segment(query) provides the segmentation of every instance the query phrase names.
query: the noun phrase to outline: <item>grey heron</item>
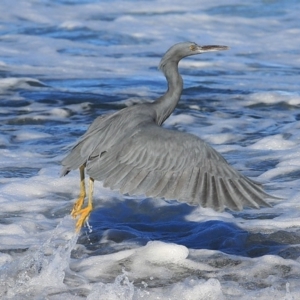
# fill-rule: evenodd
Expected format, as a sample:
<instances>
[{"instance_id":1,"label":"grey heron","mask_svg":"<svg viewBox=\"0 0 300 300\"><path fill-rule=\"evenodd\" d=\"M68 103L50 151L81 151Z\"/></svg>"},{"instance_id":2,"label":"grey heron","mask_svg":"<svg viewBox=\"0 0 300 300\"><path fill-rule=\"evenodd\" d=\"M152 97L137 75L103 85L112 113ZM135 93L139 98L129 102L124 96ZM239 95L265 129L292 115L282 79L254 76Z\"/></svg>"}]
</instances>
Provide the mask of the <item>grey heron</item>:
<instances>
[{"instance_id":1,"label":"grey heron","mask_svg":"<svg viewBox=\"0 0 300 300\"><path fill-rule=\"evenodd\" d=\"M241 210L245 206L257 208L270 205L265 201L267 197L274 198L265 192L260 184L244 176L232 167L227 162L218 152L197 136L187 133L161 127L165 120L171 115L180 99L183 88L183 81L178 71L178 63L182 58L203 53L228 49L228 47L216 45L202 46L192 42L182 42L172 46L161 59L159 67L167 78L168 88L166 92L154 102L138 104L125 108L114 113L97 117L62 162L62 176L76 169L80 169L80 195L73 208L71 215L78 218L75 228L79 231L88 218L93 208L93 198L94 180L102 181L105 187L118 190L123 194L127 193L131 195L143 195L187 202L191 205L199 205L221 211L226 207L232 210ZM86 195L85 174L89 175L88 205L83 208Z\"/></svg>"}]
</instances>

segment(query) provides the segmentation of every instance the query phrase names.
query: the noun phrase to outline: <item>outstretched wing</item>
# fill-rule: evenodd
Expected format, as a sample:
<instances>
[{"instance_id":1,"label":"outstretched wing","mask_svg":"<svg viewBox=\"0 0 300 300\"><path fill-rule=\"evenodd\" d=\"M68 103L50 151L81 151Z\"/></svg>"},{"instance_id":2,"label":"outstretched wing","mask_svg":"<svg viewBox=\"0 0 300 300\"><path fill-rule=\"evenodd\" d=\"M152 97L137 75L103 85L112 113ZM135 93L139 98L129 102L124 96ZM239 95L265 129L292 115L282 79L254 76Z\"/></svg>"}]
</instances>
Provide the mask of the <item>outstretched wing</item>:
<instances>
[{"instance_id":1,"label":"outstretched wing","mask_svg":"<svg viewBox=\"0 0 300 300\"><path fill-rule=\"evenodd\" d=\"M197 137L191 134L165 129L154 124L150 124L141 128L133 135L117 145L95 157L91 157L87 164L87 173L96 180L103 181L105 186L133 195L145 194L150 197L162 197L166 199L175 199L195 205L199 205L221 211L226 207L235 210L240 210L245 206L256 207L269 205L265 200L269 195L265 193L260 185L247 178L231 167L223 157L206 143Z\"/></svg>"}]
</instances>

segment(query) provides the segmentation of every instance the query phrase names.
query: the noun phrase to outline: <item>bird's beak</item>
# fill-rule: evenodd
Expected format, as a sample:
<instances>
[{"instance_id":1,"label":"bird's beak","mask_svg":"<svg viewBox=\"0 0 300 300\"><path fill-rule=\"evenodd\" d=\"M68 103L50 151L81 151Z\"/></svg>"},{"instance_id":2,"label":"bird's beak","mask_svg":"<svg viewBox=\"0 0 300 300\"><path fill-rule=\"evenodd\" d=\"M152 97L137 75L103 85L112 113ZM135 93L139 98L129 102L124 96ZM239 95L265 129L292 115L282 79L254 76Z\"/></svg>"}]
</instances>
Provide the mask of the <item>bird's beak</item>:
<instances>
[{"instance_id":1,"label":"bird's beak","mask_svg":"<svg viewBox=\"0 0 300 300\"><path fill-rule=\"evenodd\" d=\"M230 48L227 46L216 45L212 45L202 46L198 45L199 48L197 50L200 52L207 52L216 51L227 50Z\"/></svg>"}]
</instances>

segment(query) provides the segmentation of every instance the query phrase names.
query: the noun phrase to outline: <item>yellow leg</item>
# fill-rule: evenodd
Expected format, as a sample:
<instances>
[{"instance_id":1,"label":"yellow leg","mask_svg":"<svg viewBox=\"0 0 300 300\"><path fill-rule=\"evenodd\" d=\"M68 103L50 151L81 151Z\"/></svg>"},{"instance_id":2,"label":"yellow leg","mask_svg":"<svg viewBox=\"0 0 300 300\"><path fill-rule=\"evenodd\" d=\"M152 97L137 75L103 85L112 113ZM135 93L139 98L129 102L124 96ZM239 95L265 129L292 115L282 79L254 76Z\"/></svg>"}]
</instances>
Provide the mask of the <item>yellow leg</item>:
<instances>
[{"instance_id":1,"label":"yellow leg","mask_svg":"<svg viewBox=\"0 0 300 300\"><path fill-rule=\"evenodd\" d=\"M84 171L85 167L84 165L80 167L80 192L79 197L75 203L71 212L71 216L75 219L81 209L84 202L84 200L86 196L85 178L85 176Z\"/></svg>"},{"instance_id":2,"label":"yellow leg","mask_svg":"<svg viewBox=\"0 0 300 300\"><path fill-rule=\"evenodd\" d=\"M76 232L79 232L82 227L86 221L87 221L91 212L93 208L93 197L94 183L94 179L90 177L89 182L89 190L88 199L88 203L87 207L84 208L79 210L77 213L77 215L81 215L80 216L76 224Z\"/></svg>"}]
</instances>

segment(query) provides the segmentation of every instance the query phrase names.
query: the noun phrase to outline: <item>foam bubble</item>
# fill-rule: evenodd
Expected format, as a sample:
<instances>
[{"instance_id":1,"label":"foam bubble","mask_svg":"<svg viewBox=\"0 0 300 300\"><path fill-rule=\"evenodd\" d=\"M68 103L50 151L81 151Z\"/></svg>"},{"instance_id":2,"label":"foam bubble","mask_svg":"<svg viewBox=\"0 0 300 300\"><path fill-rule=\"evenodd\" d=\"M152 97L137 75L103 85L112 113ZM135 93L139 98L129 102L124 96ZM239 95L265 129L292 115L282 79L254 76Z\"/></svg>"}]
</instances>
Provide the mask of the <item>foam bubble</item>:
<instances>
[{"instance_id":1,"label":"foam bubble","mask_svg":"<svg viewBox=\"0 0 300 300\"><path fill-rule=\"evenodd\" d=\"M70 222L68 216L53 232L52 236L38 247L34 246L31 247L22 258L16 258L12 261L7 261L3 267L0 277L0 296L7 296L8 298L35 297L37 294L41 296L56 292L65 290L65 284L63 283L66 270L68 269L71 251L74 247L77 241L77 235L66 234L66 230L65 225Z\"/></svg>"},{"instance_id":2,"label":"foam bubble","mask_svg":"<svg viewBox=\"0 0 300 300\"><path fill-rule=\"evenodd\" d=\"M299 105L300 103L300 95L295 92L294 93L283 91L273 91L271 92L263 92L255 93L251 94L248 98L247 104L249 105L258 103L273 104L283 102L290 105Z\"/></svg>"},{"instance_id":3,"label":"foam bubble","mask_svg":"<svg viewBox=\"0 0 300 300\"><path fill-rule=\"evenodd\" d=\"M249 147L249 148L259 150L257 149L266 150L279 150L290 149L290 148L295 146L296 144L294 141L286 140L281 133L277 135L269 136L262 139L255 143L250 146Z\"/></svg>"},{"instance_id":4,"label":"foam bubble","mask_svg":"<svg viewBox=\"0 0 300 300\"><path fill-rule=\"evenodd\" d=\"M45 85L44 83L36 79L32 78L25 78L27 77L21 78L15 78L11 77L9 78L1 78L0 81L0 88L3 92L3 90L20 88L27 89L31 89L35 87L44 87Z\"/></svg>"},{"instance_id":5,"label":"foam bubble","mask_svg":"<svg viewBox=\"0 0 300 300\"><path fill-rule=\"evenodd\" d=\"M126 275L127 273L123 271L123 274L116 277L115 281L112 283L105 284L100 282L101 283L94 284L91 291L86 299L89 300L133 300L134 292L134 287L133 283L129 281L128 277Z\"/></svg>"},{"instance_id":6,"label":"foam bubble","mask_svg":"<svg viewBox=\"0 0 300 300\"><path fill-rule=\"evenodd\" d=\"M225 299L220 282L216 279L212 278L206 281L205 280L193 279L186 279L185 281L178 283L174 285L164 293L167 300L168 299L180 299L185 300L196 299L210 299L212 300L217 299L221 299L219 300Z\"/></svg>"},{"instance_id":7,"label":"foam bubble","mask_svg":"<svg viewBox=\"0 0 300 300\"><path fill-rule=\"evenodd\" d=\"M143 259L153 263L160 263L162 262L167 263L171 262L176 264L177 263L187 258L189 252L187 248L183 246L174 244L167 244L162 242L156 241L151 241L153 242L148 242L147 246L144 247L144 249L141 249Z\"/></svg>"},{"instance_id":8,"label":"foam bubble","mask_svg":"<svg viewBox=\"0 0 300 300\"><path fill-rule=\"evenodd\" d=\"M177 115L173 115L168 118L165 123L166 125L173 126L179 124L192 124L195 120L196 119L192 116L185 114L181 114Z\"/></svg>"},{"instance_id":9,"label":"foam bubble","mask_svg":"<svg viewBox=\"0 0 300 300\"><path fill-rule=\"evenodd\" d=\"M37 139L48 138L52 136L49 134L36 131L30 130L21 130L17 132L15 136L15 140L19 142L31 140Z\"/></svg>"}]
</instances>

